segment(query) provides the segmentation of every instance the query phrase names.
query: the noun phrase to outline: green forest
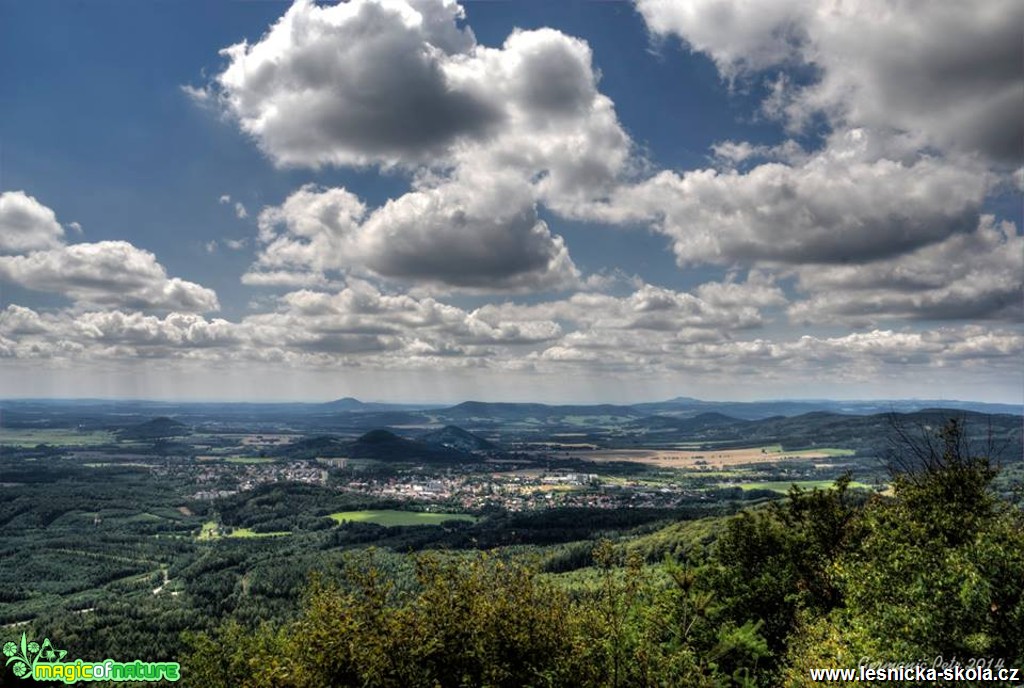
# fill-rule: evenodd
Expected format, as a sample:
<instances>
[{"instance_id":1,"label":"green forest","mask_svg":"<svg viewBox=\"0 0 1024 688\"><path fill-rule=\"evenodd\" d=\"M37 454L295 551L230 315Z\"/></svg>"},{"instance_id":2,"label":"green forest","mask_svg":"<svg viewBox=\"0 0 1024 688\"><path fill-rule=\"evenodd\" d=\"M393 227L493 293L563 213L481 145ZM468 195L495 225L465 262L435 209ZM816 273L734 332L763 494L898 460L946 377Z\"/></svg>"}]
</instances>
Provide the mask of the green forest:
<instances>
[{"instance_id":1,"label":"green forest","mask_svg":"<svg viewBox=\"0 0 1024 688\"><path fill-rule=\"evenodd\" d=\"M968 455L956 422L941 430L941 439L894 476L891 494L859 498L842 478L833 490L792 490L786 500L714 521L709 530L651 564L652 542L600 540L587 554L594 565L561 581L526 556L421 554L415 557L415 583L401 585L371 550L349 560L338 578L315 577L304 590L302 609L294 618L254 624L230 618L213 631L186 635L189 652L182 662L190 685L262 687L381 686L811 686L810 669L855 666L864 659L877 664L932 662L939 658L990 658L1006 667L1024 666L1024 522L1020 511L997 498L991 488L996 472L985 457Z\"/></svg>"}]
</instances>

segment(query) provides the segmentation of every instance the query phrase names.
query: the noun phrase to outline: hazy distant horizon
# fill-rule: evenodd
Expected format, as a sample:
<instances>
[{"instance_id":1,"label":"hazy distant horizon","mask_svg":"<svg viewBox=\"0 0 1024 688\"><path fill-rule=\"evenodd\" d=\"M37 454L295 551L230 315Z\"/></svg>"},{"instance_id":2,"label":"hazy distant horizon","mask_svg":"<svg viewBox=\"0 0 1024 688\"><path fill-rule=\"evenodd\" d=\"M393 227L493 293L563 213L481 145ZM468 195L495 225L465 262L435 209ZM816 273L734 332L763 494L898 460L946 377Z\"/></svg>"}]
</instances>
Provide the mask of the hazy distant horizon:
<instances>
[{"instance_id":1,"label":"hazy distant horizon","mask_svg":"<svg viewBox=\"0 0 1024 688\"><path fill-rule=\"evenodd\" d=\"M1024 407L1024 399L1004 401L984 399L944 397L771 397L746 399L694 397L687 395L662 398L638 398L627 401L613 398L597 399L575 399L548 401L524 398L455 398L446 400L365 398L346 395L332 398L298 398L270 397L259 399L229 398L147 397L87 397L17 396L0 397L0 402L22 402L117 403L220 404L325 404L350 398L364 404L454 406L466 402L559 405L615 405L626 406L640 404L669 402L681 397L692 399L697 402L718 403L855 403L878 404L906 402L928 402L1006 405Z\"/></svg>"}]
</instances>

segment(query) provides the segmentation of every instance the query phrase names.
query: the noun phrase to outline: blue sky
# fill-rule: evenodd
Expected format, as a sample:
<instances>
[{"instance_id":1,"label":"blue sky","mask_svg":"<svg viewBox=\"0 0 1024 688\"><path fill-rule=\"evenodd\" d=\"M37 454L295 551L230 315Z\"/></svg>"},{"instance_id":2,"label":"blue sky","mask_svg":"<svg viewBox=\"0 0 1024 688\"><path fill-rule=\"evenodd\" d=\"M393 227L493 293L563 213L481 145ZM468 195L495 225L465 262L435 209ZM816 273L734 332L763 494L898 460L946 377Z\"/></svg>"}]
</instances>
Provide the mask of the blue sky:
<instances>
[{"instance_id":1,"label":"blue sky","mask_svg":"<svg viewBox=\"0 0 1024 688\"><path fill-rule=\"evenodd\" d=\"M0 2L0 378L5 396L131 396L156 398L453 400L630 401L683 394L713 398L953 396L1015 402L1022 401L1021 289L1024 253L1020 219L1022 78L1017 3L988 0L977 11L866 0L829 12L786 0L754 5L733 0L550 3L352 0L341 5L263 2Z\"/></svg>"}]
</instances>

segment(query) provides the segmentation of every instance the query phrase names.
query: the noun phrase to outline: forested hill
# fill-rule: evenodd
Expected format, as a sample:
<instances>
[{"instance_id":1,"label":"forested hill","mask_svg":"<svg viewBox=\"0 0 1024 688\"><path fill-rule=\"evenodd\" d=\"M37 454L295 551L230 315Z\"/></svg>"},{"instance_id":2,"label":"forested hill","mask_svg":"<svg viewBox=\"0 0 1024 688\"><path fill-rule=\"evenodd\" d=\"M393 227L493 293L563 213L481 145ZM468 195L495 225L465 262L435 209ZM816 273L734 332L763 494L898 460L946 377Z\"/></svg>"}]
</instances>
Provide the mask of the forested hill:
<instances>
[{"instance_id":1,"label":"forested hill","mask_svg":"<svg viewBox=\"0 0 1024 688\"><path fill-rule=\"evenodd\" d=\"M281 447L275 453L275 457L290 460L342 457L358 459L368 459L385 463L454 463L479 461L471 452L481 449L493 449L494 445L458 428L450 427L436 433L429 433L420 439L409 439L382 428L371 430L351 441L333 436L318 436L299 440Z\"/></svg>"},{"instance_id":2,"label":"forested hill","mask_svg":"<svg viewBox=\"0 0 1024 688\"><path fill-rule=\"evenodd\" d=\"M193 431L187 425L166 417L160 417L149 421L126 427L118 431L118 436L124 440L143 440L162 439L189 435Z\"/></svg>"},{"instance_id":3,"label":"forested hill","mask_svg":"<svg viewBox=\"0 0 1024 688\"><path fill-rule=\"evenodd\" d=\"M451 463L472 460L468 452L459 448L401 437L388 430L376 429L366 433L350 444L348 448L349 456L356 458L371 459L387 463L416 461L430 463Z\"/></svg>"},{"instance_id":4,"label":"forested hill","mask_svg":"<svg viewBox=\"0 0 1024 688\"><path fill-rule=\"evenodd\" d=\"M481 451L492 451L498 449L497 445L475 434L453 425L448 425L440 429L426 433L418 439L429 445L456 449L464 452Z\"/></svg>"}]
</instances>

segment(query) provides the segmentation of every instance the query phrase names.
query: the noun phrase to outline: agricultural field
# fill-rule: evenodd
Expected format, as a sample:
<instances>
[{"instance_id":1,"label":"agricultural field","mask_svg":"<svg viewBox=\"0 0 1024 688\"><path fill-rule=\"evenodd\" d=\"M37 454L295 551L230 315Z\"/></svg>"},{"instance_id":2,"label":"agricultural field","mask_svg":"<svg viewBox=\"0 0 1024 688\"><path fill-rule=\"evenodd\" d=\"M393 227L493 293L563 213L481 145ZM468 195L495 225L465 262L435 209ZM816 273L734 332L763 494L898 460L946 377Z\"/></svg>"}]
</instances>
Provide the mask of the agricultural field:
<instances>
[{"instance_id":1,"label":"agricultural field","mask_svg":"<svg viewBox=\"0 0 1024 688\"><path fill-rule=\"evenodd\" d=\"M419 512L394 510L363 510L359 511L348 511L332 513L330 517L339 523L350 522L373 523L384 526L402 526L439 525L445 521L456 520L475 522L477 518L467 514L451 513Z\"/></svg>"},{"instance_id":2,"label":"agricultural field","mask_svg":"<svg viewBox=\"0 0 1024 688\"><path fill-rule=\"evenodd\" d=\"M293 434L251 434L241 437L240 444L244 446L255 446L278 445L288 444L299 438Z\"/></svg>"},{"instance_id":3,"label":"agricultural field","mask_svg":"<svg viewBox=\"0 0 1024 688\"><path fill-rule=\"evenodd\" d=\"M0 428L0 446L22 447L33 447L43 444L54 446L93 446L110 444L115 441L114 435L106 431L78 431L71 429L18 429Z\"/></svg>"},{"instance_id":4,"label":"agricultural field","mask_svg":"<svg viewBox=\"0 0 1024 688\"><path fill-rule=\"evenodd\" d=\"M790 488L795 485L802 489L807 490L819 489L826 490L834 488L834 481L826 480L803 480L801 481L777 481L730 483L721 483L722 487L729 488L738 487L745 491L766 490L777 492L781 494L788 493ZM862 482L852 481L849 488L869 490L874 490L873 486Z\"/></svg>"},{"instance_id":5,"label":"agricultural field","mask_svg":"<svg viewBox=\"0 0 1024 688\"><path fill-rule=\"evenodd\" d=\"M597 450L598 446L592 443L577 443L565 442L547 441L545 442L531 442L527 445L532 449L564 451L591 450Z\"/></svg>"},{"instance_id":6,"label":"agricultural field","mask_svg":"<svg viewBox=\"0 0 1024 688\"><path fill-rule=\"evenodd\" d=\"M780 444L747 448L731 449L609 449L583 452L579 453L579 457L598 463L619 462L633 462L661 468L702 469L721 469L732 466L775 463L788 460L829 458L854 455L852 450L837 448L820 448L790 451L783 451Z\"/></svg>"}]
</instances>

